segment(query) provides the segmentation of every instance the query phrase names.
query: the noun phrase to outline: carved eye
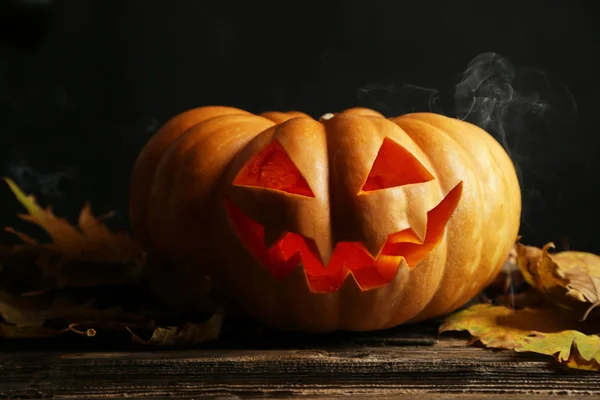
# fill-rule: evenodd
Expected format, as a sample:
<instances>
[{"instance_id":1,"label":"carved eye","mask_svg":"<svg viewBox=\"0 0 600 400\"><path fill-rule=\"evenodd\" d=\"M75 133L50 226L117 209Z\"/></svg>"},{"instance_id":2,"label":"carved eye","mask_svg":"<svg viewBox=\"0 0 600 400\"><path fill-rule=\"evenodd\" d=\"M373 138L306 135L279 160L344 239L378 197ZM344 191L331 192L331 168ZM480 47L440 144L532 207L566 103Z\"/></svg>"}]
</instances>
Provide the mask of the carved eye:
<instances>
[{"instance_id":1,"label":"carved eye","mask_svg":"<svg viewBox=\"0 0 600 400\"><path fill-rule=\"evenodd\" d=\"M366 192L384 189L406 185L426 182L435 179L433 175L406 149L391 139L385 138L371 169L367 179L361 191Z\"/></svg>"},{"instance_id":2,"label":"carved eye","mask_svg":"<svg viewBox=\"0 0 600 400\"><path fill-rule=\"evenodd\" d=\"M309 197L315 197L305 179L290 158L281 144L277 141L273 141L270 145L265 148L246 164L238 174L233 183L234 185L260 187L282 191L293 194Z\"/></svg>"}]
</instances>

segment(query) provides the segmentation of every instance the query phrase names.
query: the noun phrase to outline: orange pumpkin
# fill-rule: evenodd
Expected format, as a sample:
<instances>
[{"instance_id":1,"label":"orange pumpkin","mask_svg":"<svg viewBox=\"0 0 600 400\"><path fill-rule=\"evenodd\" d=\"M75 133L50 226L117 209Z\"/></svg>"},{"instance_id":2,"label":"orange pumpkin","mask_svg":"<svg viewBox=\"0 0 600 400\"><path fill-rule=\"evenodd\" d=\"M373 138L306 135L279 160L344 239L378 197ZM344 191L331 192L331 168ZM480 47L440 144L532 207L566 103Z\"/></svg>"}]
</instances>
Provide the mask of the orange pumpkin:
<instances>
[{"instance_id":1,"label":"orange pumpkin","mask_svg":"<svg viewBox=\"0 0 600 400\"><path fill-rule=\"evenodd\" d=\"M383 329L407 322L415 322L454 311L479 292L497 275L518 234L521 206L520 190L514 167L506 152L487 132L469 123L431 113L416 113L389 119L370 109L356 108L316 120L299 112L270 112L258 115L230 107L202 107L178 115L164 125L143 149L134 168L131 184L130 211L133 230L145 248L170 262L169 272L179 277L180 293L193 293L193 287L185 287L195 274L207 273L218 281L235 307L275 327L313 332Z\"/></svg>"}]
</instances>

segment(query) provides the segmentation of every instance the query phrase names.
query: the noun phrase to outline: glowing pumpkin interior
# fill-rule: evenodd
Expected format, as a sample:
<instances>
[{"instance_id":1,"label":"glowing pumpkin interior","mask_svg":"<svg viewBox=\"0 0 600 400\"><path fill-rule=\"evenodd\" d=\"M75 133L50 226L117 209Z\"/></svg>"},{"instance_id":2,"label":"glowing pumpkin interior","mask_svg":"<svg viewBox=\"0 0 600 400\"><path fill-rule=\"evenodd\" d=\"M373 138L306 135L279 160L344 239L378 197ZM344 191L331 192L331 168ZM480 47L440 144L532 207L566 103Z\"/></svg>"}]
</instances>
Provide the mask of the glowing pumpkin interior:
<instances>
[{"instance_id":1,"label":"glowing pumpkin interior","mask_svg":"<svg viewBox=\"0 0 600 400\"><path fill-rule=\"evenodd\" d=\"M303 265L311 290L317 292L329 292L338 290L349 274L353 274L361 289L366 290L388 284L394 277L403 258L411 269L421 262L442 240L447 223L457 205L462 193L462 182L459 182L439 204L427 213L427 226L425 239L421 242L411 228L391 234L378 255L371 255L360 242L337 242L328 266L323 265L312 239L289 231L267 249L264 238L264 227L244 214L228 197L224 200L234 230L247 250L264 267L278 280L284 280L299 264ZM233 185L261 187L314 198L314 194L305 179L278 142L274 141L247 163L237 175ZM408 151L392 140L386 138L359 195L366 195L372 191L425 182L435 179L431 173Z\"/></svg>"}]
</instances>

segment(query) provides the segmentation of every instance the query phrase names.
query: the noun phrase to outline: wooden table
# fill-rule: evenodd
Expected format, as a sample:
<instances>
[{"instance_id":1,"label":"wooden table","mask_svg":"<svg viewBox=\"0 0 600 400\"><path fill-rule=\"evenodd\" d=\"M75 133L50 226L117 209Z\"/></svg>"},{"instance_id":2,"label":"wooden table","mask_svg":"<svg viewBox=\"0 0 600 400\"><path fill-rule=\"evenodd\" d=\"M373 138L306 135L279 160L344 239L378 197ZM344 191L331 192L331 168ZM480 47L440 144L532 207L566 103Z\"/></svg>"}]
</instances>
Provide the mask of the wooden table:
<instances>
[{"instance_id":1,"label":"wooden table","mask_svg":"<svg viewBox=\"0 0 600 400\"><path fill-rule=\"evenodd\" d=\"M480 399L484 398L511 399L547 398L551 395L570 395L576 398L600 395L600 374L566 369L557 365L551 357L487 349L468 345L468 336L436 333L437 323L401 327L384 332L357 334L344 333L321 336L310 336L273 332L256 335L235 335L194 350L151 350L147 348L118 344L113 339L64 337L58 342L0 342L0 399L23 398L100 399L114 398L195 399L204 397L217 398L327 398L346 395L356 398L397 398L401 395L417 399Z\"/></svg>"}]
</instances>

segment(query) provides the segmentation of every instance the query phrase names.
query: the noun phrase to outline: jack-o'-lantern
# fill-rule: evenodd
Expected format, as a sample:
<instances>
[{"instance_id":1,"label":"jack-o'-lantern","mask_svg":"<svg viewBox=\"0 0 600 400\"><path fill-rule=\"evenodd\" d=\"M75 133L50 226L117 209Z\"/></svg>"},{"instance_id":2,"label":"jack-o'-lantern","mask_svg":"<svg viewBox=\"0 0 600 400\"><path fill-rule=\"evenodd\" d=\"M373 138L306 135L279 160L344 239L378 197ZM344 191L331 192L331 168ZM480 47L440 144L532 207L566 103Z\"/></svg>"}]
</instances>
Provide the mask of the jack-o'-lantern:
<instances>
[{"instance_id":1,"label":"jack-o'-lantern","mask_svg":"<svg viewBox=\"0 0 600 400\"><path fill-rule=\"evenodd\" d=\"M172 261L169 268L180 278L180 293L193 293L193 287L184 287L195 274L208 274L219 283L231 305L276 327L314 332L338 330L374 330L422 320L455 310L469 300L497 275L518 233L521 205L520 190L514 167L505 151L488 133L469 123L431 113L417 113L389 119L372 110L356 108L316 120L304 114L271 112L257 115L229 107L203 107L178 115L161 128L141 152L132 175L130 208L133 230L147 250ZM192 263L194 268L177 268Z\"/></svg>"}]
</instances>

